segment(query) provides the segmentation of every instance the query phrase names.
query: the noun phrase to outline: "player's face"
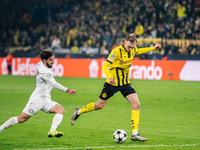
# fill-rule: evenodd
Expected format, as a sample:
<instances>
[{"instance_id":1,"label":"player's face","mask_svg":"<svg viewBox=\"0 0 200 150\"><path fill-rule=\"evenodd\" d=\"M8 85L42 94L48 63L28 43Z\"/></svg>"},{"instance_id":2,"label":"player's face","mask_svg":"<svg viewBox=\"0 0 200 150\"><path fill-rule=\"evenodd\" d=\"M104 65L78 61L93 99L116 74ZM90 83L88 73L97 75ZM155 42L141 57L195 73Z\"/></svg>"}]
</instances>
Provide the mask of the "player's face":
<instances>
[{"instance_id":1,"label":"player's face","mask_svg":"<svg viewBox=\"0 0 200 150\"><path fill-rule=\"evenodd\" d=\"M54 61L54 55L52 56L48 59L46 61L46 65L48 68L52 68Z\"/></svg>"},{"instance_id":2,"label":"player's face","mask_svg":"<svg viewBox=\"0 0 200 150\"><path fill-rule=\"evenodd\" d=\"M136 41L135 40L132 44L130 41L125 41L125 44L124 45L127 51L129 52L133 49L134 49L136 45Z\"/></svg>"}]
</instances>

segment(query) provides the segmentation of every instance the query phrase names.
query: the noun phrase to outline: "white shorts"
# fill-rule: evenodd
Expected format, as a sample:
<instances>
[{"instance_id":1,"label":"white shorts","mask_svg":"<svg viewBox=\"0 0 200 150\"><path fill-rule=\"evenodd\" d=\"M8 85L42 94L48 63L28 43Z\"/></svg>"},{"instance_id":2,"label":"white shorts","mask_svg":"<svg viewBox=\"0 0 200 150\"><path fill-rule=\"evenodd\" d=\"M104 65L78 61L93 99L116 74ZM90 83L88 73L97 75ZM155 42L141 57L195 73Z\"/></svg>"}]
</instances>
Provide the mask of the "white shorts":
<instances>
[{"instance_id":1,"label":"white shorts","mask_svg":"<svg viewBox=\"0 0 200 150\"><path fill-rule=\"evenodd\" d=\"M38 99L40 98L35 97L34 99L30 99L23 111L25 113L31 116L35 114L39 111L41 110L45 112L49 112L51 108L57 104L58 104L58 103L50 99L44 100Z\"/></svg>"}]
</instances>

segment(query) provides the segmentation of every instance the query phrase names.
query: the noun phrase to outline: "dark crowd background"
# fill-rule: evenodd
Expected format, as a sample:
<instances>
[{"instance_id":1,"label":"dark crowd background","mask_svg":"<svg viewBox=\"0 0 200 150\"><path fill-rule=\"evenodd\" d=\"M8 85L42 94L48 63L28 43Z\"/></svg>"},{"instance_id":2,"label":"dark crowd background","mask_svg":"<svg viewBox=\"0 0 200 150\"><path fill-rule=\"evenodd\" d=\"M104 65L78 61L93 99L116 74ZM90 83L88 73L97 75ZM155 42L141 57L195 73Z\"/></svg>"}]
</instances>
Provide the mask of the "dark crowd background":
<instances>
[{"instance_id":1,"label":"dark crowd background","mask_svg":"<svg viewBox=\"0 0 200 150\"><path fill-rule=\"evenodd\" d=\"M5 57L9 52L15 57L37 57L41 50L45 48L53 49L57 57L66 58L70 57L75 58L97 58L108 55L113 48L122 43L126 35L133 32L137 35L139 42L138 47L145 47L152 46L157 41L161 43L162 47L159 51L140 56L141 59L161 59L168 56L168 59L200 59L200 0L123 0L27 0L1 0L0 3L0 57Z\"/></svg>"}]
</instances>

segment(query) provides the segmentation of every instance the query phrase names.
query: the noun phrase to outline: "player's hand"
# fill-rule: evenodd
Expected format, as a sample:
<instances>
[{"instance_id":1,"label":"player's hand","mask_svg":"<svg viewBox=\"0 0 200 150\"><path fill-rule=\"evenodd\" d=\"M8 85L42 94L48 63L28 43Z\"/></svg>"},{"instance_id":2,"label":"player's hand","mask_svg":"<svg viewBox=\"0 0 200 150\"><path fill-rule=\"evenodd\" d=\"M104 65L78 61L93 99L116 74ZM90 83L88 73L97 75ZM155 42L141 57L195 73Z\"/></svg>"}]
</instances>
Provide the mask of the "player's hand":
<instances>
[{"instance_id":1,"label":"player's hand","mask_svg":"<svg viewBox=\"0 0 200 150\"><path fill-rule=\"evenodd\" d=\"M115 84L115 80L113 78L109 78L109 83L111 84Z\"/></svg>"},{"instance_id":2,"label":"player's hand","mask_svg":"<svg viewBox=\"0 0 200 150\"><path fill-rule=\"evenodd\" d=\"M157 44L153 47L156 49L161 48L161 45L159 43L155 43Z\"/></svg>"},{"instance_id":3,"label":"player's hand","mask_svg":"<svg viewBox=\"0 0 200 150\"><path fill-rule=\"evenodd\" d=\"M72 95L73 95L77 92L73 89L67 89L66 92Z\"/></svg>"}]
</instances>

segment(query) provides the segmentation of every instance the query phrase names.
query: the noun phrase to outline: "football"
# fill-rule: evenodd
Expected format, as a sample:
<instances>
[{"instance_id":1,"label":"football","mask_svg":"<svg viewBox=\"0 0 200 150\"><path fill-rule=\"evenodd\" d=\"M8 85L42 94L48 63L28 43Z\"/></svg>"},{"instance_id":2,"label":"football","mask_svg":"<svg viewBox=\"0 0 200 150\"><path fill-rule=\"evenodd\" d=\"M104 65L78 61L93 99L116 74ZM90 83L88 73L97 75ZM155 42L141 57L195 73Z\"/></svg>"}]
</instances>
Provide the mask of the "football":
<instances>
[{"instance_id":1,"label":"football","mask_svg":"<svg viewBox=\"0 0 200 150\"><path fill-rule=\"evenodd\" d=\"M113 140L114 138L115 142L120 143L124 143L125 142L127 138L127 134L124 130L120 129L116 130L113 134Z\"/></svg>"}]
</instances>

